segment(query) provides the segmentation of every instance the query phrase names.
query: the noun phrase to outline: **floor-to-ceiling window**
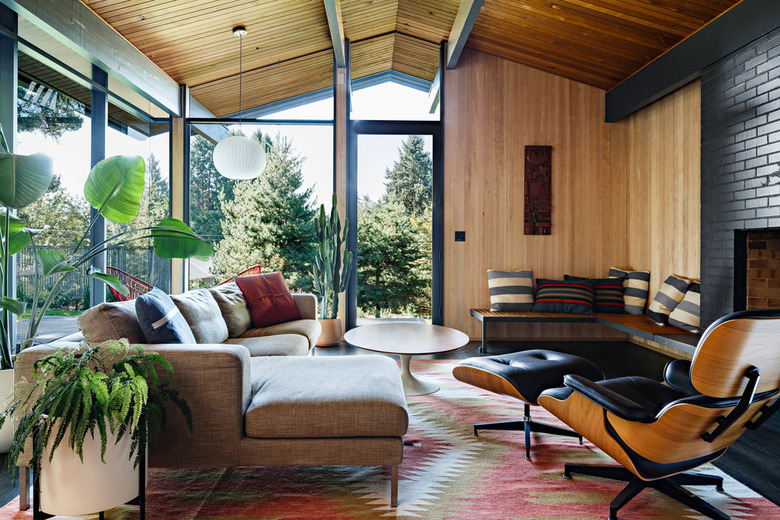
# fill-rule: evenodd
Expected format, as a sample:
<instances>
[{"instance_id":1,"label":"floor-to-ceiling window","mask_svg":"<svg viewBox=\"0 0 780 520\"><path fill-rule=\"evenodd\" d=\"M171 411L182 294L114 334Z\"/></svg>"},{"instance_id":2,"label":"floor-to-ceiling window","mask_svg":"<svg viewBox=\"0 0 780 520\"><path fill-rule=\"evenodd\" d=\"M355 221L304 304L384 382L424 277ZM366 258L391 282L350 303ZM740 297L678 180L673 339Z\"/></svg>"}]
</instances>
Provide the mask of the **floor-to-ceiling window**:
<instances>
[{"instance_id":1,"label":"floor-to-ceiling window","mask_svg":"<svg viewBox=\"0 0 780 520\"><path fill-rule=\"evenodd\" d=\"M209 287L254 265L261 265L264 271L281 270L291 290L309 292L315 290L311 273L315 249L314 216L322 203L330 210L333 187L333 158L332 97L294 108L272 113L241 123L219 124L225 135L239 133L258 140L266 151L267 162L264 170L256 179L237 181L222 177L214 167L212 155L216 142L210 137L197 132L197 125L190 142L190 223L194 231L214 245L215 253L209 261L190 260L189 287Z\"/></svg>"}]
</instances>

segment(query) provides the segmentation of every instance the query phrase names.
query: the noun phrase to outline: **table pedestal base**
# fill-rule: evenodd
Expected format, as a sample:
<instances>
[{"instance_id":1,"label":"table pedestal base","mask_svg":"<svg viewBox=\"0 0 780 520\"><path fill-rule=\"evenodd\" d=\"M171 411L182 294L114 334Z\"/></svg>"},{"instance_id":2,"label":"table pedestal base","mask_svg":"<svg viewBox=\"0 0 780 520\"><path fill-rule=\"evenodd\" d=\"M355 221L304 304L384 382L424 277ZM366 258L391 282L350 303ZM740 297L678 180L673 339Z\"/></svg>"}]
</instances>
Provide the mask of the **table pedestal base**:
<instances>
[{"instance_id":1,"label":"table pedestal base","mask_svg":"<svg viewBox=\"0 0 780 520\"><path fill-rule=\"evenodd\" d=\"M411 355L400 355L401 361L401 377L405 395L411 396L420 395L425 395L433 393L439 390L440 388L436 383L418 379L415 375L411 373L410 368Z\"/></svg>"}]
</instances>

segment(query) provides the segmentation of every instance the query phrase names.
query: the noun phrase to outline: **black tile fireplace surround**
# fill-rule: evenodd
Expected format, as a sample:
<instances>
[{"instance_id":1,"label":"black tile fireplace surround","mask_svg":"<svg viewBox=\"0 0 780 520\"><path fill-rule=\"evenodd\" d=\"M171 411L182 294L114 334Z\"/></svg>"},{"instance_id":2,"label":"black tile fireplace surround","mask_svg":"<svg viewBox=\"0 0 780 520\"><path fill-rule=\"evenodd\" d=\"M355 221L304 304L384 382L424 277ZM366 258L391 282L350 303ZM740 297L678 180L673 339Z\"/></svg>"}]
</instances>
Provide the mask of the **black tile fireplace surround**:
<instances>
[{"instance_id":1,"label":"black tile fireplace surround","mask_svg":"<svg viewBox=\"0 0 780 520\"><path fill-rule=\"evenodd\" d=\"M720 316L745 307L744 295L738 291L745 283L741 279L735 284L735 268L740 267L735 264L735 244L742 244L746 230L780 228L780 27L702 71L701 156L701 234L702 326L706 327Z\"/></svg>"}]
</instances>

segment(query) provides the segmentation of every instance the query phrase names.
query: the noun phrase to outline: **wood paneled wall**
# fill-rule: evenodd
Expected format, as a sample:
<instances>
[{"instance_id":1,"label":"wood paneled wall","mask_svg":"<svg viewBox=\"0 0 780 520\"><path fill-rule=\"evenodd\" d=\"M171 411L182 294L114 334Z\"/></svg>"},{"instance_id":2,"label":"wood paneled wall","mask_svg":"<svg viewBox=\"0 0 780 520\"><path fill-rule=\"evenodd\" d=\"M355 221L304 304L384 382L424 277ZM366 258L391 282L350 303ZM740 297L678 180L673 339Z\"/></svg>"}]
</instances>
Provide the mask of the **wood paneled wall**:
<instances>
[{"instance_id":1,"label":"wood paneled wall","mask_svg":"<svg viewBox=\"0 0 780 520\"><path fill-rule=\"evenodd\" d=\"M462 330L475 339L481 335L479 323L469 316L469 308L490 306L485 270L531 268L539 278L560 278L564 275L605 276L611 264L651 270L653 288L669 273L698 276L699 227L698 216L699 151L698 85L689 86L623 122L611 124L604 123L604 91L467 48L457 69L446 72L444 206L444 324ZM523 231L523 153L525 145L551 145L553 149L553 219L551 236L524 236ZM546 325L498 326L492 334L519 337L574 338L617 337L603 327ZM466 242L454 242L454 231L466 231Z\"/></svg>"}]
</instances>

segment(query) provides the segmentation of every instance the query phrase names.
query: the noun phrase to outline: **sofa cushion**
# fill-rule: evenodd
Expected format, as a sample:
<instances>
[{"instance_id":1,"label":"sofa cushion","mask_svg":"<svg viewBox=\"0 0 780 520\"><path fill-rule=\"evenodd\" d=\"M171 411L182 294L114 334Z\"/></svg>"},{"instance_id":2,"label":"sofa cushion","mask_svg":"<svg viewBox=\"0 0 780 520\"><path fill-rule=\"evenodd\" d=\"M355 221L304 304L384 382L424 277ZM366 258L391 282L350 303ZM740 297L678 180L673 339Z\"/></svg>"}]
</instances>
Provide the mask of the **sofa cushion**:
<instances>
[{"instance_id":1,"label":"sofa cushion","mask_svg":"<svg viewBox=\"0 0 780 520\"><path fill-rule=\"evenodd\" d=\"M691 281L675 275L670 275L664 282L656 294L648 309L648 317L654 322L659 325L666 325L670 314L683 299Z\"/></svg>"},{"instance_id":2,"label":"sofa cushion","mask_svg":"<svg viewBox=\"0 0 780 520\"><path fill-rule=\"evenodd\" d=\"M321 331L321 326L317 320L313 320L301 319L277 324L266 327L249 329L241 336L242 338L268 336L282 334L295 334L303 336L308 339L310 348L315 345Z\"/></svg>"},{"instance_id":3,"label":"sofa cushion","mask_svg":"<svg viewBox=\"0 0 780 520\"><path fill-rule=\"evenodd\" d=\"M235 282L230 282L210 289L211 293L218 305L228 329L228 334L230 338L236 338L240 336L252 326L251 316L245 299L243 294Z\"/></svg>"},{"instance_id":4,"label":"sofa cushion","mask_svg":"<svg viewBox=\"0 0 780 520\"><path fill-rule=\"evenodd\" d=\"M152 290L136 298L135 305L139 323L143 331L147 343L153 344L160 343L196 343L194 335L187 322L169 295L157 288L153 288Z\"/></svg>"},{"instance_id":5,"label":"sofa cushion","mask_svg":"<svg viewBox=\"0 0 780 520\"><path fill-rule=\"evenodd\" d=\"M489 293L491 304L490 309L494 311L533 311L534 301L533 275L531 270L507 271L502 271L489 269L487 272Z\"/></svg>"},{"instance_id":6,"label":"sofa cushion","mask_svg":"<svg viewBox=\"0 0 780 520\"><path fill-rule=\"evenodd\" d=\"M279 334L271 336L254 337L232 338L225 341L225 343L230 344L242 345L248 349L251 356L304 356L308 354L309 350L309 343L306 337L298 334Z\"/></svg>"},{"instance_id":7,"label":"sofa cushion","mask_svg":"<svg viewBox=\"0 0 780 520\"><path fill-rule=\"evenodd\" d=\"M361 356L308 357L251 357L252 399L245 416L245 432L249 438L328 438L372 436L400 436L407 432L408 414L397 362L387 357L371 355Z\"/></svg>"},{"instance_id":8,"label":"sofa cushion","mask_svg":"<svg viewBox=\"0 0 780 520\"><path fill-rule=\"evenodd\" d=\"M196 289L177 295L172 295L171 298L183 316L192 331L197 343L221 343L228 339L228 329L218 304L208 289Z\"/></svg>"},{"instance_id":9,"label":"sofa cushion","mask_svg":"<svg viewBox=\"0 0 780 520\"><path fill-rule=\"evenodd\" d=\"M265 327L278 323L301 319L301 314L283 278L282 272L276 272L246 276L236 276L235 281L245 297L252 318L253 326L257 328Z\"/></svg>"},{"instance_id":10,"label":"sofa cushion","mask_svg":"<svg viewBox=\"0 0 780 520\"><path fill-rule=\"evenodd\" d=\"M77 319L78 325L86 341L92 344L100 343L110 340L115 340L126 337L131 344L146 342L144 333L138 321L134 300L124 302L102 303L87 310Z\"/></svg>"}]
</instances>

